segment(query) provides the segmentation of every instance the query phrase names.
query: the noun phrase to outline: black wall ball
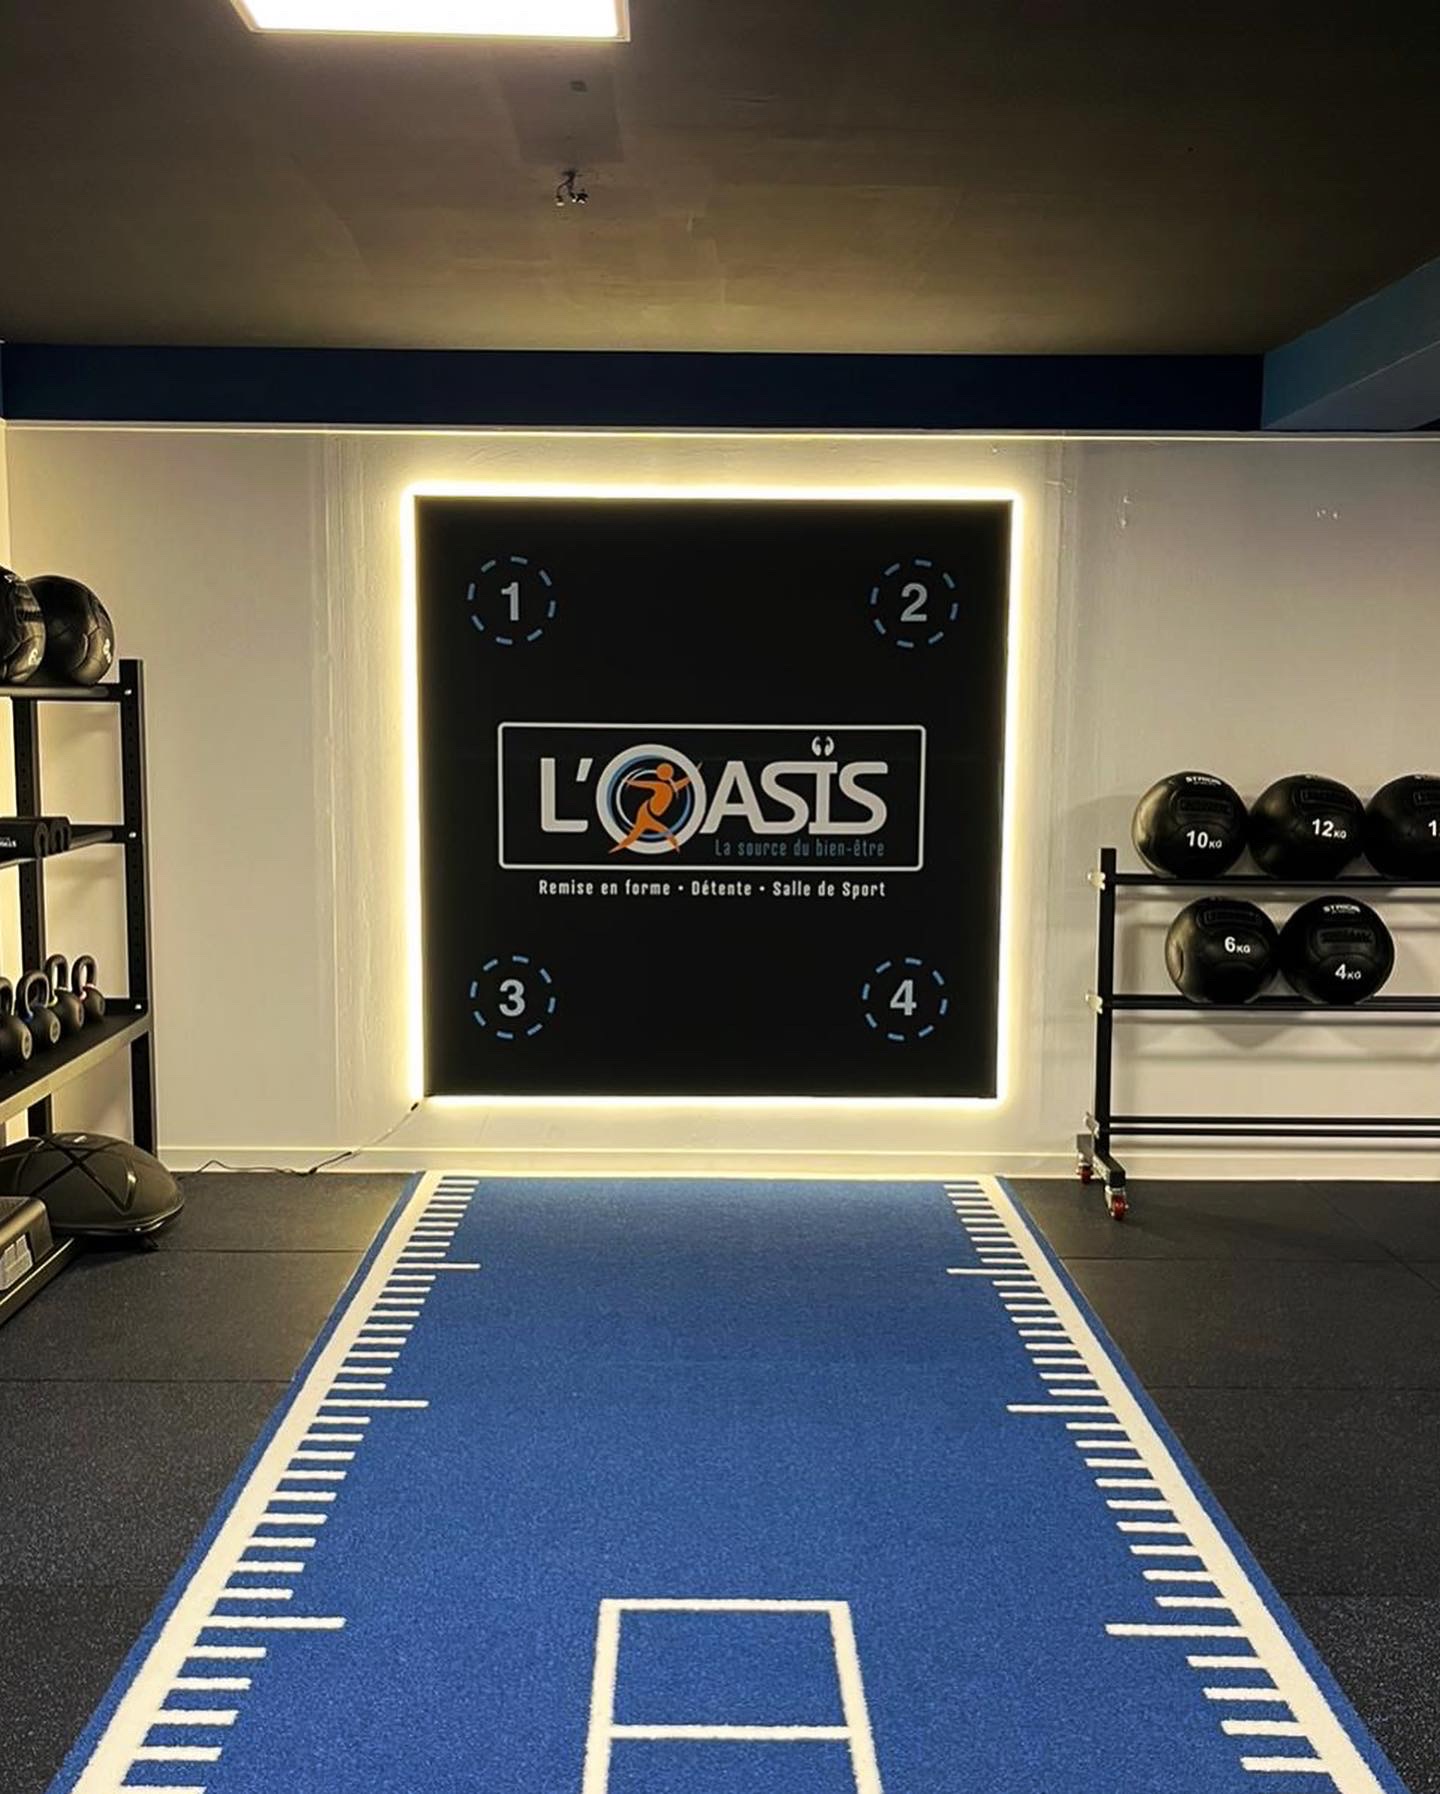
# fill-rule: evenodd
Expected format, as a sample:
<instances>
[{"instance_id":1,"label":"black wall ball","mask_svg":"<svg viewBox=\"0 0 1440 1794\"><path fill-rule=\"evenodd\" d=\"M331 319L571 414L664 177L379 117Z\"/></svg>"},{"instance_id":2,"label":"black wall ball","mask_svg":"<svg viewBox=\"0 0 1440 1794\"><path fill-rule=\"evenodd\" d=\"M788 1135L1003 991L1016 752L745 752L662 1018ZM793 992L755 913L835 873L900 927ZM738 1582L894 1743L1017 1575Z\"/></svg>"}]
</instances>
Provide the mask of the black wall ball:
<instances>
[{"instance_id":1,"label":"black wall ball","mask_svg":"<svg viewBox=\"0 0 1440 1794\"><path fill-rule=\"evenodd\" d=\"M1260 907L1242 900L1205 897L1190 904L1177 915L1167 931L1165 951L1167 969L1177 988L1193 1002L1215 1004L1248 1003L1263 992L1278 971L1278 936L1274 924Z\"/></svg>"},{"instance_id":2,"label":"black wall ball","mask_svg":"<svg viewBox=\"0 0 1440 1794\"><path fill-rule=\"evenodd\" d=\"M1362 852L1364 808L1358 796L1344 784L1322 776L1306 774L1283 778L1270 785L1251 807L1248 824L1250 850L1259 868L1271 876L1287 878L1326 878L1336 875Z\"/></svg>"},{"instance_id":3,"label":"black wall ball","mask_svg":"<svg viewBox=\"0 0 1440 1794\"><path fill-rule=\"evenodd\" d=\"M1139 801L1132 822L1132 838L1137 851L1153 870L1175 877L1204 877L1226 871L1242 853L1246 839L1246 808L1239 794L1222 779L1208 773L1190 771L1171 774L1154 784Z\"/></svg>"},{"instance_id":4,"label":"black wall ball","mask_svg":"<svg viewBox=\"0 0 1440 1794\"><path fill-rule=\"evenodd\" d=\"M1389 782L1373 796L1365 812L1364 840L1366 855L1377 871L1396 879L1440 879L1440 775L1409 774Z\"/></svg>"},{"instance_id":5,"label":"black wall ball","mask_svg":"<svg viewBox=\"0 0 1440 1794\"><path fill-rule=\"evenodd\" d=\"M1395 953L1393 939L1383 919L1369 905L1339 895L1315 899L1299 908L1284 925L1280 937L1280 963L1285 976L1297 993L1311 1002L1323 1004L1354 1004L1379 992L1393 972Z\"/></svg>"},{"instance_id":6,"label":"black wall ball","mask_svg":"<svg viewBox=\"0 0 1440 1794\"><path fill-rule=\"evenodd\" d=\"M0 683L18 683L29 680L42 663L46 646L46 629L42 611L30 585L9 569L0 567Z\"/></svg>"},{"instance_id":7,"label":"black wall ball","mask_svg":"<svg viewBox=\"0 0 1440 1794\"><path fill-rule=\"evenodd\" d=\"M79 581L56 575L42 575L29 582L44 618L46 637L44 664L46 672L59 682L86 685L97 684L112 667L115 651L114 627L105 606L94 592Z\"/></svg>"}]
</instances>

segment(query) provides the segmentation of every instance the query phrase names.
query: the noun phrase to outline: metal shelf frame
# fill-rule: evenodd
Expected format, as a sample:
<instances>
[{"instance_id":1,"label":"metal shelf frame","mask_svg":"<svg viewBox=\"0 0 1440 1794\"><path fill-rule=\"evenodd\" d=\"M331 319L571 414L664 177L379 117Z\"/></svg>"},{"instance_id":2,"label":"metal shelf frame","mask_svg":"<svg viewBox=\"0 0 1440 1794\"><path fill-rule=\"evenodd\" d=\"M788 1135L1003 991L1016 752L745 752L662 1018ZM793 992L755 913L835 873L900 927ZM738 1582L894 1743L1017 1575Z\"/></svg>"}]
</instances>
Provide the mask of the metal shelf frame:
<instances>
[{"instance_id":1,"label":"metal shelf frame","mask_svg":"<svg viewBox=\"0 0 1440 1794\"><path fill-rule=\"evenodd\" d=\"M1264 889L1274 894L1340 890L1421 894L1440 904L1440 880L1401 880L1354 874L1330 880L1279 880L1256 874L1229 875L1207 880L1170 878L1148 873L1119 872L1117 849L1105 848L1088 876L1097 893L1096 979L1086 998L1094 1016L1094 1073L1091 1105L1077 1140L1077 1169L1083 1181L1102 1174L1108 1208L1117 1220L1128 1213L1127 1170L1112 1147L1117 1138L1394 1140L1415 1145L1440 1140L1440 1115L1412 1117L1115 1113L1112 1102L1116 1015L1287 1018L1281 1025L1376 1023L1410 1016L1440 1018L1440 995L1378 996L1352 1006L1320 1006L1293 996L1266 996L1244 1005L1200 1005L1179 994L1117 991L1115 987L1116 945L1120 894L1127 891L1150 894L1203 890Z\"/></svg>"},{"instance_id":2,"label":"metal shelf frame","mask_svg":"<svg viewBox=\"0 0 1440 1794\"><path fill-rule=\"evenodd\" d=\"M0 1078L0 1122L26 1110L31 1134L52 1132L52 1094L123 1049L129 1053L133 1137L136 1144L153 1154L157 1141L153 1030L151 1020L151 923L147 801L144 667L140 660L121 659L114 680L93 687L0 683L0 697L11 702L15 773L15 814L28 817L44 815L39 710L47 703L114 705L118 710L122 811L120 822L76 825L69 851L108 844L120 846L124 857L127 996L108 998L106 1020L19 1071ZM25 967L43 966L47 952L44 858L22 857L4 863L18 868L22 954Z\"/></svg>"}]
</instances>

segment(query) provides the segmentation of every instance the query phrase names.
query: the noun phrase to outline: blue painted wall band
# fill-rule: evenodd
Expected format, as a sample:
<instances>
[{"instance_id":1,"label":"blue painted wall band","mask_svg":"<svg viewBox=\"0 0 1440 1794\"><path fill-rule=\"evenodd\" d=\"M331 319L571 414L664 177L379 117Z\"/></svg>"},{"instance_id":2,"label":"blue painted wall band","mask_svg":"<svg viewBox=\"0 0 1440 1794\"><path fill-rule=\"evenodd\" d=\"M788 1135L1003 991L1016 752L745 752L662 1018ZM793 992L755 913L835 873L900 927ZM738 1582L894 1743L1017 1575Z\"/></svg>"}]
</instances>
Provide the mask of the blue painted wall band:
<instances>
[{"instance_id":1,"label":"blue painted wall band","mask_svg":"<svg viewBox=\"0 0 1440 1794\"><path fill-rule=\"evenodd\" d=\"M819 430L1250 431L1260 427L1263 369L1261 356L920 356L131 347L7 344L0 351L4 412L11 421L56 421L438 427L810 429Z\"/></svg>"}]
</instances>

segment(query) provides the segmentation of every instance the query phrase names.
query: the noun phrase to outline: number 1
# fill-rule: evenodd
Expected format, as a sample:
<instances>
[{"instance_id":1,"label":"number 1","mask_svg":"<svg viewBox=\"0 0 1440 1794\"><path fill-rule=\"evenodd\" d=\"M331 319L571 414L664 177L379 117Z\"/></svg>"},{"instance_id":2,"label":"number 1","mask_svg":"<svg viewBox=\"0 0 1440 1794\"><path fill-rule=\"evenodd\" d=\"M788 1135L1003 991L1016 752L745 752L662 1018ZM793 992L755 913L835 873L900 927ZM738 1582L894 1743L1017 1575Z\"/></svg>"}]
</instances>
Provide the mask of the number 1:
<instances>
[{"instance_id":1,"label":"number 1","mask_svg":"<svg viewBox=\"0 0 1440 1794\"><path fill-rule=\"evenodd\" d=\"M509 620L517 624L520 620L520 582L517 580L502 588L501 595L509 598Z\"/></svg>"}]
</instances>

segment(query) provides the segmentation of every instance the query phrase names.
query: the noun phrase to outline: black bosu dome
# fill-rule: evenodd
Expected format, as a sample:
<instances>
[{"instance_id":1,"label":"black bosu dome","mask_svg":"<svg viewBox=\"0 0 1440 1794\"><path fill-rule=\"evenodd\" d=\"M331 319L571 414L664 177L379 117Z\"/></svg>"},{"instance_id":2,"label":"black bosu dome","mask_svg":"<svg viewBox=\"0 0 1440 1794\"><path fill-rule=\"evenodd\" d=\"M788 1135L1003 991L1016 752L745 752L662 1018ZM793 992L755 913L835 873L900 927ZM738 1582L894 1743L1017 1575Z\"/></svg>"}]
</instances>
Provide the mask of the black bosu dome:
<instances>
[{"instance_id":1,"label":"black bosu dome","mask_svg":"<svg viewBox=\"0 0 1440 1794\"><path fill-rule=\"evenodd\" d=\"M122 1236L147 1235L168 1223L183 1208L184 1196L177 1181L158 1159L131 1143L102 1134L68 1133L32 1138L0 1150L0 1196L33 1197L43 1202L56 1235Z\"/></svg>"}]
</instances>

